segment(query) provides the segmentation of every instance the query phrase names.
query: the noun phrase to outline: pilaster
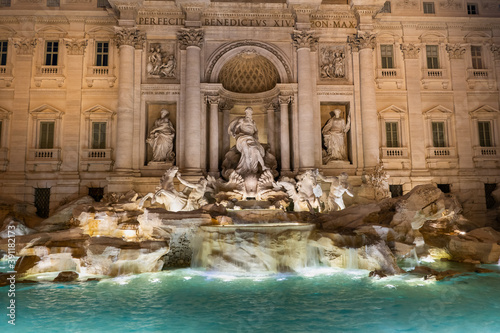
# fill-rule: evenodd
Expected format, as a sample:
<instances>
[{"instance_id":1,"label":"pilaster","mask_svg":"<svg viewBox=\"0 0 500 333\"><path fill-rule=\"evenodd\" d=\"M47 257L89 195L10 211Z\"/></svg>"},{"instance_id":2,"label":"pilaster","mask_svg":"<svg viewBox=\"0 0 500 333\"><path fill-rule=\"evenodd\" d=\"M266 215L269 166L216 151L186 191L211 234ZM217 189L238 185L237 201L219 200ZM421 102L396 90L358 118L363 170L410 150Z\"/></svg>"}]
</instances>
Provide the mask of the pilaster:
<instances>
[{"instance_id":1,"label":"pilaster","mask_svg":"<svg viewBox=\"0 0 500 333\"><path fill-rule=\"evenodd\" d=\"M219 96L206 96L206 100L210 107L209 112L209 151L209 173L213 176L219 176L219 121L218 117L220 98Z\"/></svg>"}]
</instances>

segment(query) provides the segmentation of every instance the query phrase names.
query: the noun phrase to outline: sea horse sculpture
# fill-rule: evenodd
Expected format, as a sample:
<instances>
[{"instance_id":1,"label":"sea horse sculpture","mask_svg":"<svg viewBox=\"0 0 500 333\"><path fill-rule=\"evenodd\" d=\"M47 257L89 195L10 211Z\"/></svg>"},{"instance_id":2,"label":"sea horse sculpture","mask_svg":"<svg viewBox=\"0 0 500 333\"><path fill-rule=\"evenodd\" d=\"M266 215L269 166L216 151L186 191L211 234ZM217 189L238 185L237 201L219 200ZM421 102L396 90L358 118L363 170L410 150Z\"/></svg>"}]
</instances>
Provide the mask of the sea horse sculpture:
<instances>
[{"instance_id":1,"label":"sea horse sculpture","mask_svg":"<svg viewBox=\"0 0 500 333\"><path fill-rule=\"evenodd\" d=\"M292 179L286 177L277 182L277 184L283 187L286 191L288 195L294 202L294 211L312 211L315 209L320 210L321 206L318 198L323 194L320 186L317 182L317 178L319 173L317 169L314 170L308 170L297 177L298 182Z\"/></svg>"},{"instance_id":2,"label":"sea horse sculpture","mask_svg":"<svg viewBox=\"0 0 500 333\"><path fill-rule=\"evenodd\" d=\"M176 190L174 185L173 180L176 175L178 171L178 167L174 166L167 170L161 178L159 186L157 186L155 193L149 193L142 198L139 204L139 208L142 208L146 200L150 199L153 204L157 202L164 205L166 210L175 212L183 210L187 203L187 195L183 193Z\"/></svg>"}]
</instances>

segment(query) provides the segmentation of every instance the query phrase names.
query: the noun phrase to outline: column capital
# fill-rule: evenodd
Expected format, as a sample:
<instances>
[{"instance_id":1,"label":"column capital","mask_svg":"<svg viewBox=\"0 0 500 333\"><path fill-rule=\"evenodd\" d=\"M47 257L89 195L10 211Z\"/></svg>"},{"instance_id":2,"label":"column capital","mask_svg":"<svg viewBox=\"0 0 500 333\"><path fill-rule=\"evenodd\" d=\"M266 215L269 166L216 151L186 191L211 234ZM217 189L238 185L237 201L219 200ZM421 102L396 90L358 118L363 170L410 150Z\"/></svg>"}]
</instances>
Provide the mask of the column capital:
<instances>
[{"instance_id":1,"label":"column capital","mask_svg":"<svg viewBox=\"0 0 500 333\"><path fill-rule=\"evenodd\" d=\"M318 43L318 37L314 37L314 31L308 30L294 30L294 31L291 36L292 36L293 43L297 50L303 48L315 48L315 47Z\"/></svg>"},{"instance_id":2,"label":"column capital","mask_svg":"<svg viewBox=\"0 0 500 333\"><path fill-rule=\"evenodd\" d=\"M225 110L231 110L234 106L234 101L224 98L220 98L220 102L219 105L220 109L224 111Z\"/></svg>"},{"instance_id":3,"label":"column capital","mask_svg":"<svg viewBox=\"0 0 500 333\"><path fill-rule=\"evenodd\" d=\"M205 98L206 102L210 104L211 105L216 105L220 104L221 100L220 96L218 95L206 95Z\"/></svg>"},{"instance_id":4,"label":"column capital","mask_svg":"<svg viewBox=\"0 0 500 333\"><path fill-rule=\"evenodd\" d=\"M124 45L132 46L136 48L142 48L143 44L145 40L145 34L140 32L138 28L134 27L130 28L120 27L115 27L115 36L114 40L118 48Z\"/></svg>"},{"instance_id":5,"label":"column capital","mask_svg":"<svg viewBox=\"0 0 500 333\"><path fill-rule=\"evenodd\" d=\"M370 48L370 49L374 49L374 48L376 44L376 34L374 34L370 32L366 32L358 31L358 33L357 34L352 36L348 36L347 42L351 45L351 47L358 50Z\"/></svg>"},{"instance_id":6,"label":"column capital","mask_svg":"<svg viewBox=\"0 0 500 333\"><path fill-rule=\"evenodd\" d=\"M275 111L278 105L278 101L277 100L273 100L266 104L266 110L269 111Z\"/></svg>"},{"instance_id":7,"label":"column capital","mask_svg":"<svg viewBox=\"0 0 500 333\"><path fill-rule=\"evenodd\" d=\"M65 39L64 41L67 49L68 55L83 55L86 47L87 45L87 40L83 39L78 40L76 39Z\"/></svg>"},{"instance_id":8,"label":"column capital","mask_svg":"<svg viewBox=\"0 0 500 333\"><path fill-rule=\"evenodd\" d=\"M17 55L33 55L37 40L34 38L10 38L10 40L13 44L17 52Z\"/></svg>"},{"instance_id":9,"label":"column capital","mask_svg":"<svg viewBox=\"0 0 500 333\"><path fill-rule=\"evenodd\" d=\"M402 44L401 43L400 48L403 53L404 58L405 60L410 59L418 59L419 56L420 46L416 45L412 43L407 43L409 44Z\"/></svg>"},{"instance_id":10,"label":"column capital","mask_svg":"<svg viewBox=\"0 0 500 333\"><path fill-rule=\"evenodd\" d=\"M293 96L289 95L279 95L278 97L278 101L280 105L287 105L293 101Z\"/></svg>"},{"instance_id":11,"label":"column capital","mask_svg":"<svg viewBox=\"0 0 500 333\"><path fill-rule=\"evenodd\" d=\"M463 45L458 43L456 44L447 44L446 47L446 51L448 52L450 60L453 59L463 59L463 57L466 51L466 47Z\"/></svg>"},{"instance_id":12,"label":"column capital","mask_svg":"<svg viewBox=\"0 0 500 333\"><path fill-rule=\"evenodd\" d=\"M179 31L177 35L180 45L181 49L185 49L190 46L195 46L201 48L204 40L204 33L203 29L196 29L192 28L190 29L184 28Z\"/></svg>"},{"instance_id":13,"label":"column capital","mask_svg":"<svg viewBox=\"0 0 500 333\"><path fill-rule=\"evenodd\" d=\"M494 57L494 60L500 60L500 46L493 44L490 47L490 51L491 51Z\"/></svg>"}]
</instances>

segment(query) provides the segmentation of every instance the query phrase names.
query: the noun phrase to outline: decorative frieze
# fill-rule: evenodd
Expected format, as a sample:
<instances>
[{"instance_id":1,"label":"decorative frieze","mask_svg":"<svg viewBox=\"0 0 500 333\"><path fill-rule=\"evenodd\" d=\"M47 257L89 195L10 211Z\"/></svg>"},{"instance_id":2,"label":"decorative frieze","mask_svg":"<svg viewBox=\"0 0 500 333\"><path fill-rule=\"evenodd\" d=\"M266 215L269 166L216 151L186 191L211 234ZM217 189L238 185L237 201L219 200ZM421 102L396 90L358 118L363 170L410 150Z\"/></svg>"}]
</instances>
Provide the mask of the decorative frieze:
<instances>
[{"instance_id":1,"label":"decorative frieze","mask_svg":"<svg viewBox=\"0 0 500 333\"><path fill-rule=\"evenodd\" d=\"M317 45L318 41L318 37L315 37L312 31L308 31L304 30L300 31L295 29L292 35L292 38L294 46L298 49L303 48L313 48Z\"/></svg>"},{"instance_id":2,"label":"decorative frieze","mask_svg":"<svg viewBox=\"0 0 500 333\"><path fill-rule=\"evenodd\" d=\"M123 45L133 46L136 48L141 48L145 40L145 34L140 32L137 28L131 28L115 27L115 42L118 48Z\"/></svg>"},{"instance_id":3,"label":"decorative frieze","mask_svg":"<svg viewBox=\"0 0 500 333\"><path fill-rule=\"evenodd\" d=\"M32 55L36 45L36 39L32 38L12 38L10 39L16 49L17 53L17 55Z\"/></svg>"},{"instance_id":4,"label":"decorative frieze","mask_svg":"<svg viewBox=\"0 0 500 333\"><path fill-rule=\"evenodd\" d=\"M65 43L67 49L68 55L83 55L85 50L86 45L87 47L87 41L85 40L67 39L66 38Z\"/></svg>"},{"instance_id":5,"label":"decorative frieze","mask_svg":"<svg viewBox=\"0 0 500 333\"><path fill-rule=\"evenodd\" d=\"M347 42L354 48L352 49L356 49L360 50L368 48L374 49L374 48L376 44L376 35L369 32L363 32L359 31L356 35L352 36L348 36Z\"/></svg>"},{"instance_id":6,"label":"decorative frieze","mask_svg":"<svg viewBox=\"0 0 500 333\"><path fill-rule=\"evenodd\" d=\"M490 47L490 49L493 54L495 60L500 60L500 46L493 44Z\"/></svg>"},{"instance_id":7,"label":"decorative frieze","mask_svg":"<svg viewBox=\"0 0 500 333\"><path fill-rule=\"evenodd\" d=\"M417 1L413 0L401 0L396 3L397 5L397 7L404 8L416 8L418 4L417 5Z\"/></svg>"},{"instance_id":8,"label":"decorative frieze","mask_svg":"<svg viewBox=\"0 0 500 333\"><path fill-rule=\"evenodd\" d=\"M439 2L439 7L445 9L450 9L461 10L462 8L462 1L452 0L445 0Z\"/></svg>"},{"instance_id":9,"label":"decorative frieze","mask_svg":"<svg viewBox=\"0 0 500 333\"><path fill-rule=\"evenodd\" d=\"M401 43L400 48L403 53L404 58L405 60L410 59L418 59L419 56L420 46L416 45L412 43L407 43L409 44L402 44Z\"/></svg>"},{"instance_id":10,"label":"decorative frieze","mask_svg":"<svg viewBox=\"0 0 500 333\"><path fill-rule=\"evenodd\" d=\"M193 28L189 29L182 29L178 32L177 36L180 44L181 49L185 49L190 46L195 46L201 48L204 40L204 33L203 29L196 29Z\"/></svg>"},{"instance_id":11,"label":"decorative frieze","mask_svg":"<svg viewBox=\"0 0 500 333\"><path fill-rule=\"evenodd\" d=\"M464 46L460 44L447 44L446 47L446 51L448 52L450 59L463 59L463 55L465 54L466 50L465 46Z\"/></svg>"},{"instance_id":12,"label":"decorative frieze","mask_svg":"<svg viewBox=\"0 0 500 333\"><path fill-rule=\"evenodd\" d=\"M342 47L322 47L320 54L320 77L323 79L328 79L345 78L345 53Z\"/></svg>"},{"instance_id":13,"label":"decorative frieze","mask_svg":"<svg viewBox=\"0 0 500 333\"><path fill-rule=\"evenodd\" d=\"M146 69L148 76L152 77L163 78L175 78L176 76L175 72L177 64L177 62L173 51L167 52L162 50L162 46L159 44L150 44L150 47L148 55L148 61Z\"/></svg>"}]
</instances>

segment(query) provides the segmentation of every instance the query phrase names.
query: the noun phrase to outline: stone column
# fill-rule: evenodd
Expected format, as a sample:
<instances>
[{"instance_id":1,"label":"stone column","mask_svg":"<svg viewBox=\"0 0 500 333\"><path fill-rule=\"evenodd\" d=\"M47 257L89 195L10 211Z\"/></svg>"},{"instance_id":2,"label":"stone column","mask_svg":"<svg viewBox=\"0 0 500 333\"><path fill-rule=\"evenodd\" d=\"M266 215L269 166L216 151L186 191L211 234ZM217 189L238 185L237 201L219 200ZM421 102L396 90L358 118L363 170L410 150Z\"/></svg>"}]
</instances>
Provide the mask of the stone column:
<instances>
[{"instance_id":1,"label":"stone column","mask_svg":"<svg viewBox=\"0 0 500 333\"><path fill-rule=\"evenodd\" d=\"M281 173L290 171L290 152L289 129L289 108L288 106L292 98L291 96L279 96L280 112L280 117L281 121L280 128L280 138L281 160Z\"/></svg>"},{"instance_id":2,"label":"stone column","mask_svg":"<svg viewBox=\"0 0 500 333\"><path fill-rule=\"evenodd\" d=\"M230 120L230 111L234 105L231 101L225 100L221 100L220 109L221 107L222 113L222 150L221 155L224 157L227 152L229 151L230 147L230 138L228 133L228 129Z\"/></svg>"},{"instance_id":3,"label":"stone column","mask_svg":"<svg viewBox=\"0 0 500 333\"><path fill-rule=\"evenodd\" d=\"M312 76L310 56L311 48L317 44L318 38L314 37L311 31L302 30L304 31L294 31L292 38L297 51L298 79L298 125L299 135L298 139L299 143L299 170L311 169L315 167L315 137L313 101L314 101L312 94L313 93L312 86L313 83Z\"/></svg>"},{"instance_id":4,"label":"stone column","mask_svg":"<svg viewBox=\"0 0 500 333\"><path fill-rule=\"evenodd\" d=\"M213 176L218 176L219 172L219 124L218 113L220 98L219 96L207 96L206 99L210 106L209 117L209 126L210 124L209 133L209 173Z\"/></svg>"},{"instance_id":5,"label":"stone column","mask_svg":"<svg viewBox=\"0 0 500 333\"><path fill-rule=\"evenodd\" d=\"M497 90L499 86L500 88L500 46L493 44L490 47L490 49L493 55L494 62L496 75L497 85Z\"/></svg>"},{"instance_id":6,"label":"stone column","mask_svg":"<svg viewBox=\"0 0 500 333\"><path fill-rule=\"evenodd\" d=\"M421 73L419 57L420 47L411 43L407 44L401 44L400 47L403 53L405 67L406 77L407 102L409 129L409 150L411 159L412 175L417 176L421 173L427 171L426 162L426 149L424 140L422 139L425 125L422 115L420 74L415 75L410 73Z\"/></svg>"},{"instance_id":7,"label":"stone column","mask_svg":"<svg viewBox=\"0 0 500 333\"><path fill-rule=\"evenodd\" d=\"M200 91L201 63L200 54L201 56L201 48L204 37L204 33L202 29L183 29L177 34L181 49L186 50L185 97L185 106L183 124L184 136L183 134L184 144L184 172L196 174L201 174L201 125L200 121L201 117L201 95Z\"/></svg>"},{"instance_id":8,"label":"stone column","mask_svg":"<svg viewBox=\"0 0 500 333\"><path fill-rule=\"evenodd\" d=\"M373 51L376 42L375 35L368 32L360 32L355 36L348 39L354 49L359 49L360 75L360 90L361 106L362 136L364 163L364 167L369 169L375 167L379 161L380 147L379 142L378 119L376 103L373 57Z\"/></svg>"},{"instance_id":9,"label":"stone column","mask_svg":"<svg viewBox=\"0 0 500 333\"><path fill-rule=\"evenodd\" d=\"M36 39L22 38L12 38L10 45L14 45L17 56L13 57L15 70L15 83L13 95L13 111L11 116L9 148L10 152L8 170L10 175L15 173L19 173L19 177L23 183L26 162L27 141L30 92L30 88L32 72L32 61L36 43ZM17 176L9 176L11 181Z\"/></svg>"},{"instance_id":10,"label":"stone column","mask_svg":"<svg viewBox=\"0 0 500 333\"><path fill-rule=\"evenodd\" d=\"M473 168L473 152L471 138L470 118L468 111L467 85L466 78L467 72L464 57L466 50L465 46L460 44L447 44L446 49L450 58L450 74L452 82L454 103L454 109L456 129L456 138L457 152L459 159L459 166L460 172L467 170L470 172ZM451 141L449 145L454 144Z\"/></svg>"},{"instance_id":11,"label":"stone column","mask_svg":"<svg viewBox=\"0 0 500 333\"><path fill-rule=\"evenodd\" d=\"M267 126L268 124L267 138L270 149L271 155L275 155L276 148L275 139L275 104L272 102L267 105Z\"/></svg>"},{"instance_id":12,"label":"stone column","mask_svg":"<svg viewBox=\"0 0 500 333\"><path fill-rule=\"evenodd\" d=\"M115 39L116 46L119 48L119 68L118 91L117 124L117 134L115 160L115 172L121 172L128 173L132 172L133 160L132 148L133 144L133 132L134 124L133 120L134 98L134 58L135 46L144 42L144 35L139 33L138 28L128 28L118 27L114 29L116 34Z\"/></svg>"}]
</instances>

